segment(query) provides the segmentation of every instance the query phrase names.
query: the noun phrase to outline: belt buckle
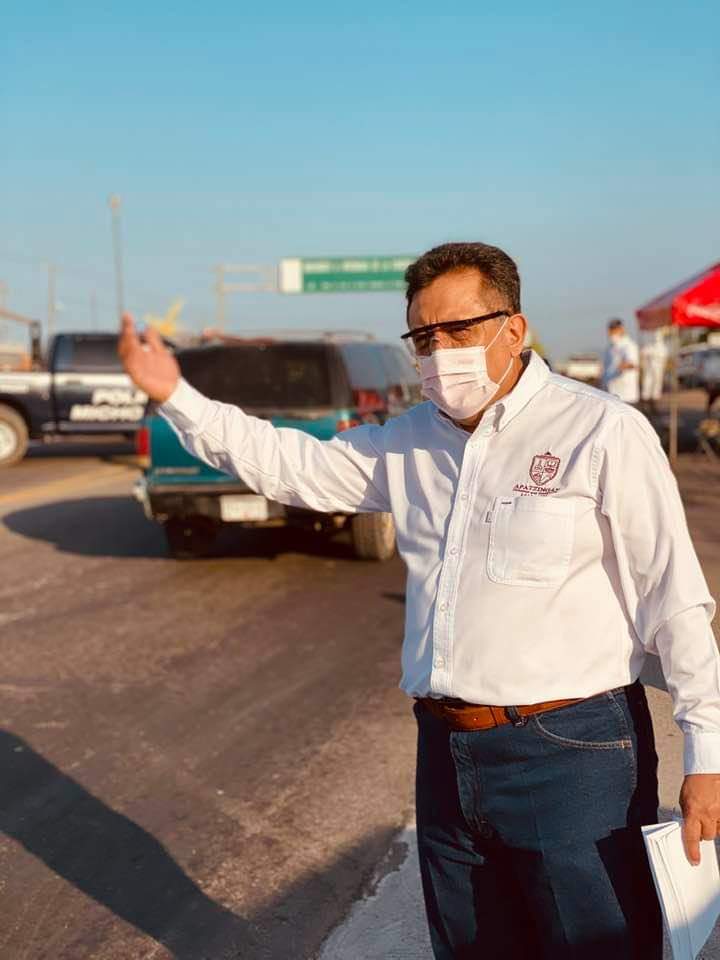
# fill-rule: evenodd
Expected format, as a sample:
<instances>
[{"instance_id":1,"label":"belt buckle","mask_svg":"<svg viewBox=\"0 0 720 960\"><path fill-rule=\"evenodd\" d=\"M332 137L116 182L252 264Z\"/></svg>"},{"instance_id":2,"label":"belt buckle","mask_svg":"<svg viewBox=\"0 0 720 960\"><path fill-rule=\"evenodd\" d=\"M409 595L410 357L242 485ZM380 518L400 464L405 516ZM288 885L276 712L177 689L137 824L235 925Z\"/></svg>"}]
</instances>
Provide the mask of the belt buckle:
<instances>
[{"instance_id":1,"label":"belt buckle","mask_svg":"<svg viewBox=\"0 0 720 960\"><path fill-rule=\"evenodd\" d=\"M528 723L529 717L520 715L520 714L516 706L507 706L503 708L510 723L515 727L523 727Z\"/></svg>"}]
</instances>

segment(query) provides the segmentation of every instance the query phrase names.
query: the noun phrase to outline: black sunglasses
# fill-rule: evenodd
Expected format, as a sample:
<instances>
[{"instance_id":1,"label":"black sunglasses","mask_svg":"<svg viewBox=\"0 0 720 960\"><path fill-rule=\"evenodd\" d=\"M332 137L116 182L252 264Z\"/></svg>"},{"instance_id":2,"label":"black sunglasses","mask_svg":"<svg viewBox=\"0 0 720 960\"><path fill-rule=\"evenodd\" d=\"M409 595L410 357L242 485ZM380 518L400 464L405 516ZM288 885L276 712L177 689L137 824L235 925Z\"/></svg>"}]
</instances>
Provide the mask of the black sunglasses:
<instances>
[{"instance_id":1,"label":"black sunglasses","mask_svg":"<svg viewBox=\"0 0 720 960\"><path fill-rule=\"evenodd\" d=\"M413 329L401 335L401 339L423 339L438 330L449 332L461 331L470 327L495 318L512 316L511 312L507 310L499 310L483 315L462 320L443 322L428 325Z\"/></svg>"}]
</instances>

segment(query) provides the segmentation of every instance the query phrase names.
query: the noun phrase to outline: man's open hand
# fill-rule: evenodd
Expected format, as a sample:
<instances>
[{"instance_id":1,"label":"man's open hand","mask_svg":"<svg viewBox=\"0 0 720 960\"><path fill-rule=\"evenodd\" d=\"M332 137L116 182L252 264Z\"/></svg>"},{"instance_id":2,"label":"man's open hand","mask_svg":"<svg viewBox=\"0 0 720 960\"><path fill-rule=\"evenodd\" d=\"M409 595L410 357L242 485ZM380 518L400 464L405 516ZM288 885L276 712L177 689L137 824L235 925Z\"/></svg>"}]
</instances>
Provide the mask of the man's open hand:
<instances>
[{"instance_id":1,"label":"man's open hand","mask_svg":"<svg viewBox=\"0 0 720 960\"><path fill-rule=\"evenodd\" d=\"M125 314L123 318L118 350L124 369L136 385L157 403L164 403L173 392L181 375L176 359L164 345L158 332L152 328L147 329L143 343L136 332L133 320L129 314Z\"/></svg>"},{"instance_id":2,"label":"man's open hand","mask_svg":"<svg viewBox=\"0 0 720 960\"><path fill-rule=\"evenodd\" d=\"M687 857L692 864L700 863L700 840L713 840L717 835L720 822L720 774L692 774L685 777L680 796L680 803L684 819L683 830L683 840Z\"/></svg>"}]
</instances>

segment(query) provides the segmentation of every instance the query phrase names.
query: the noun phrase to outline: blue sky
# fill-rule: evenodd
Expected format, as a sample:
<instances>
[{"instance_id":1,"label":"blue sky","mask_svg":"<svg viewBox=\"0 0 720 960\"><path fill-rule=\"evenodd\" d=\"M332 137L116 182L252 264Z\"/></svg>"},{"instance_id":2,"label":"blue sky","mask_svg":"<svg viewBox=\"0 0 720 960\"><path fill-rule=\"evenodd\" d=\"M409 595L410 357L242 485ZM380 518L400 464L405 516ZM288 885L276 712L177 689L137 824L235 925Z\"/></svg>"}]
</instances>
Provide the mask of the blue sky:
<instances>
[{"instance_id":1,"label":"blue sky","mask_svg":"<svg viewBox=\"0 0 720 960\"><path fill-rule=\"evenodd\" d=\"M213 321L212 267L220 261L275 263L283 256L412 253L449 239L479 239L501 245L518 260L524 282L524 308L554 357L603 344L605 318L618 314L630 319L636 305L720 257L720 121L718 112L720 8L717 3L494 4L456 3L452 8L420 2L347 4L139 3L40 2L28 6L17 2L4 10L0 46L0 280L8 286L7 306L38 316L46 313L46 259L58 262L59 324L69 329L91 326L90 297L95 291L101 327L115 323L108 194L122 195L127 302L138 313L164 311L176 296L187 301L181 318L191 328ZM228 304L229 327L354 326L392 337L403 330L401 294L280 296L236 295Z\"/></svg>"}]
</instances>

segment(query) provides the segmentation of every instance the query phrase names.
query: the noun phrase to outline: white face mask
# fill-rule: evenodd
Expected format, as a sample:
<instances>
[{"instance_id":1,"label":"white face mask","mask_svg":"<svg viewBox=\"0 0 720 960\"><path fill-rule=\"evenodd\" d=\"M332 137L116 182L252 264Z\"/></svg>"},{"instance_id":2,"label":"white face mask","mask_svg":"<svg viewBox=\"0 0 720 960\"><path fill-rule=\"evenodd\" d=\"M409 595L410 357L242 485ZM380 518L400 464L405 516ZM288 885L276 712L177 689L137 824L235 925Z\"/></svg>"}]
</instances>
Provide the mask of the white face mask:
<instances>
[{"instance_id":1,"label":"white face mask","mask_svg":"<svg viewBox=\"0 0 720 960\"><path fill-rule=\"evenodd\" d=\"M437 349L429 357L419 357L423 395L434 402L438 407L454 420L468 419L478 414L491 403L512 366L512 355L504 373L498 382L492 381L487 371L486 352L494 344L507 322L507 317L488 346Z\"/></svg>"}]
</instances>

